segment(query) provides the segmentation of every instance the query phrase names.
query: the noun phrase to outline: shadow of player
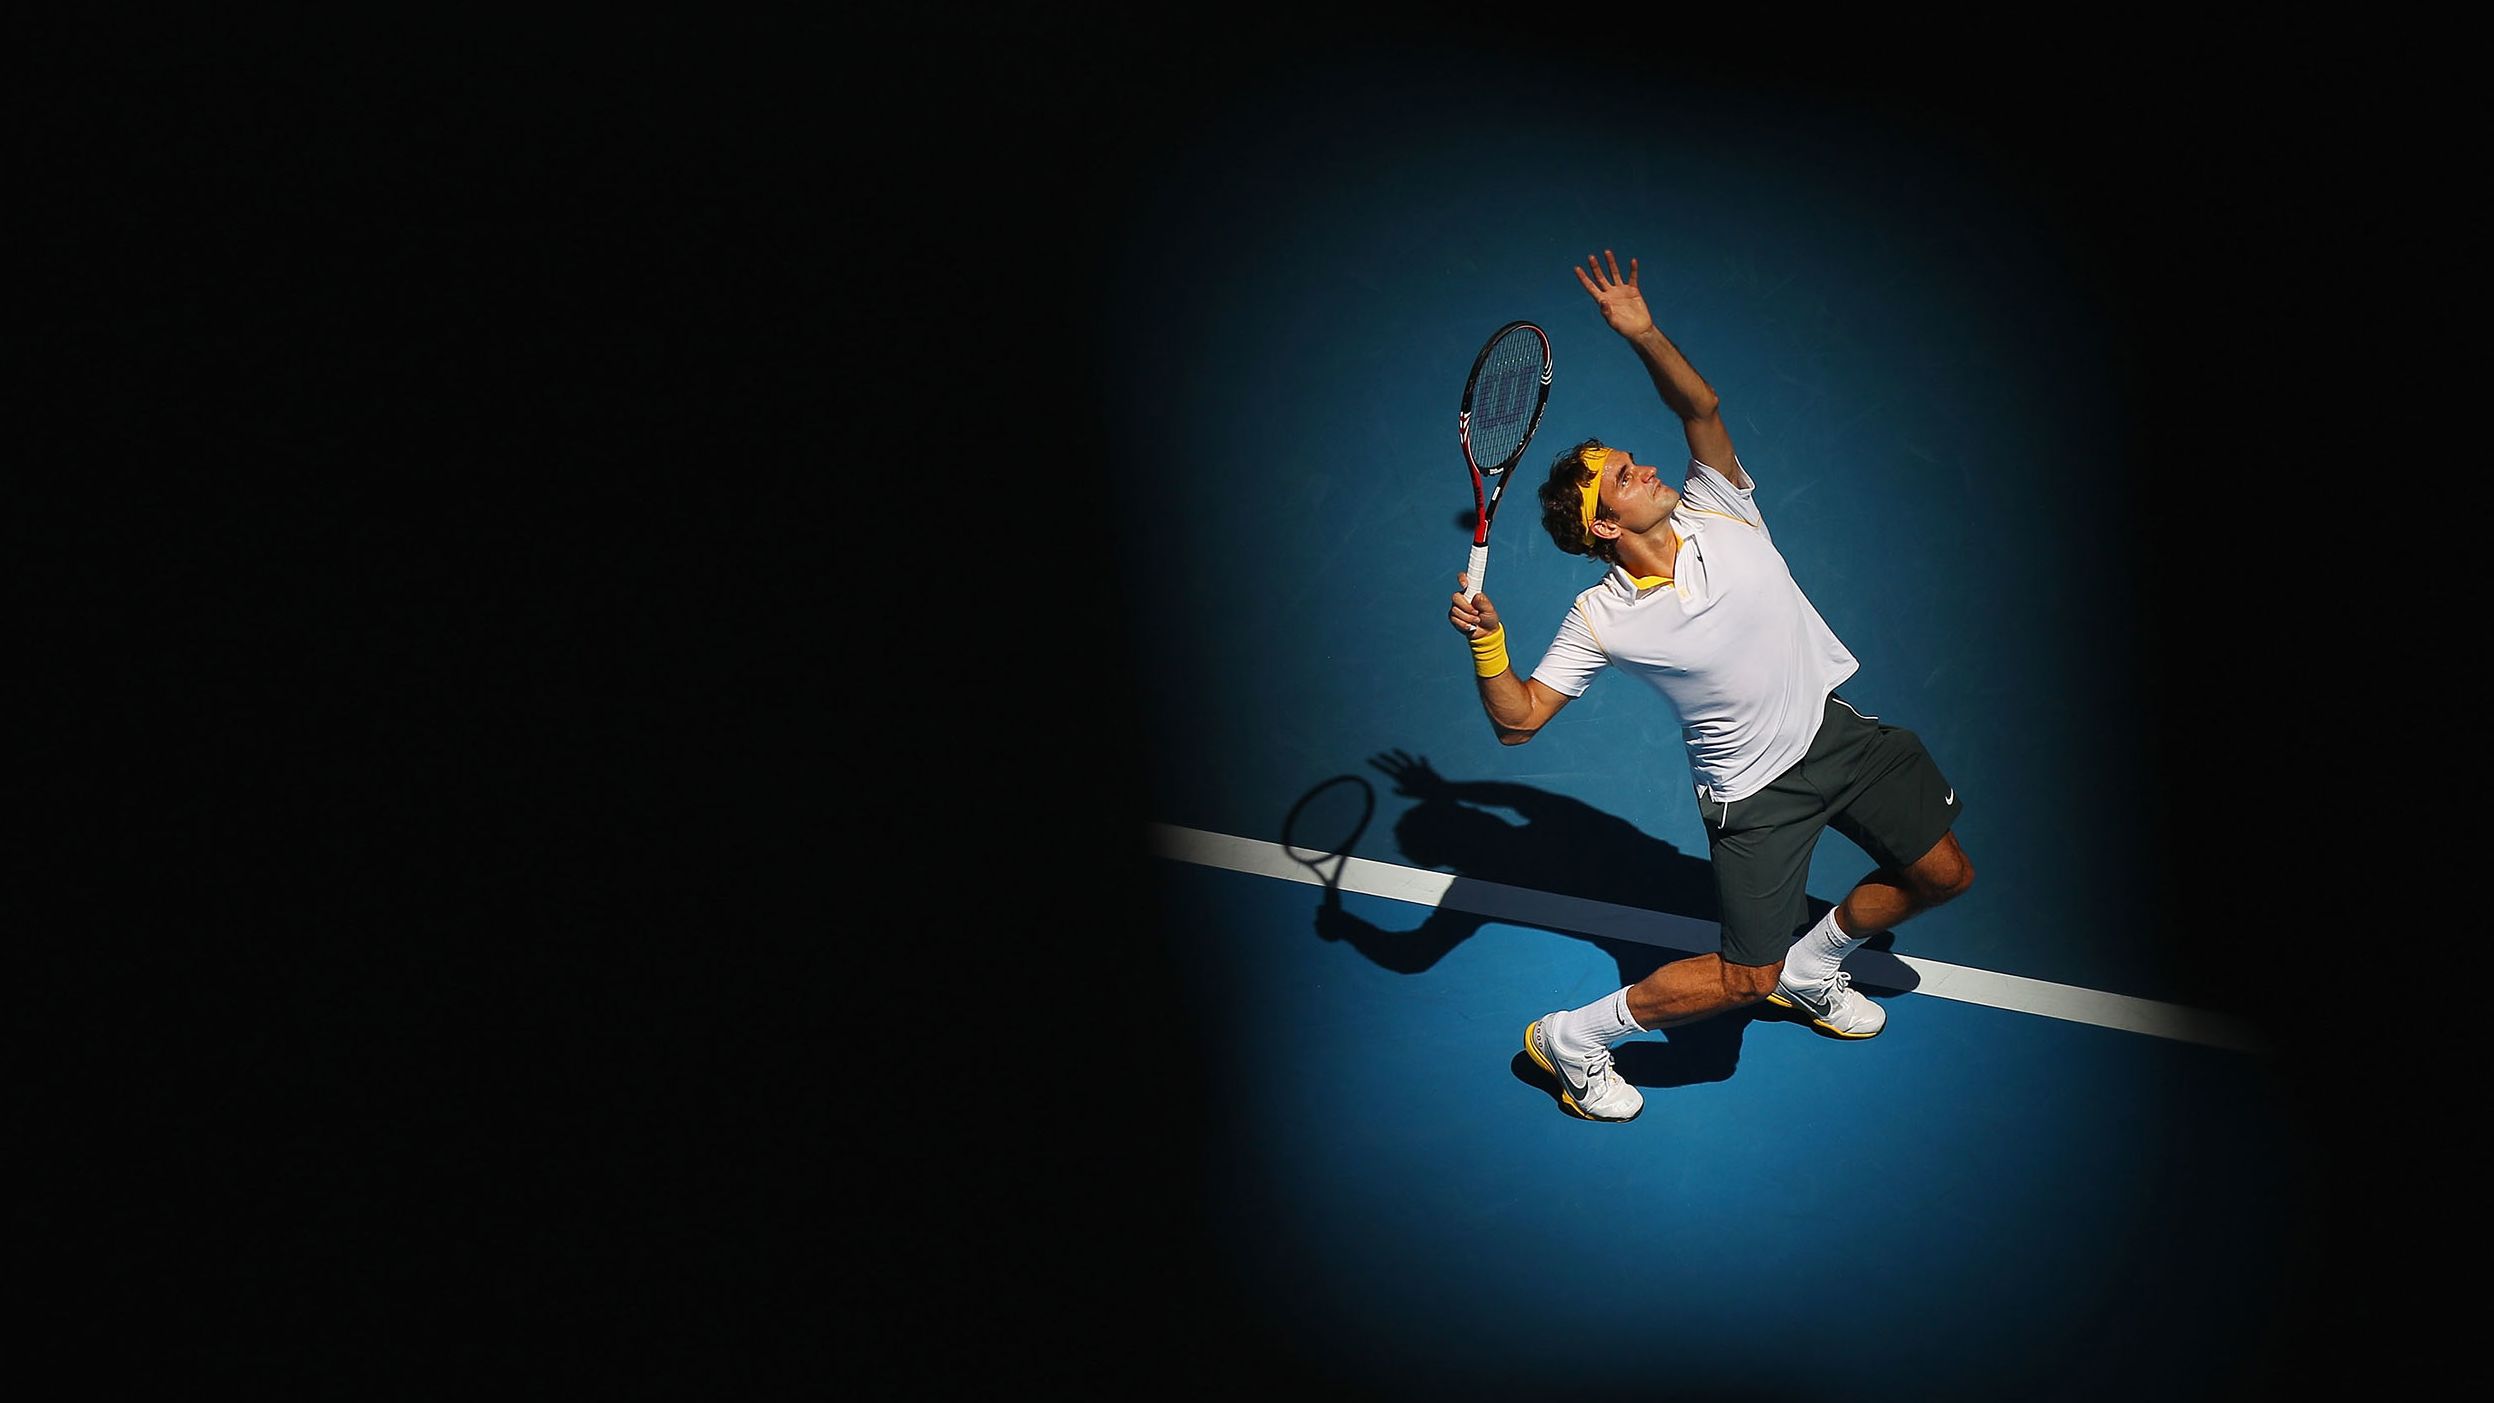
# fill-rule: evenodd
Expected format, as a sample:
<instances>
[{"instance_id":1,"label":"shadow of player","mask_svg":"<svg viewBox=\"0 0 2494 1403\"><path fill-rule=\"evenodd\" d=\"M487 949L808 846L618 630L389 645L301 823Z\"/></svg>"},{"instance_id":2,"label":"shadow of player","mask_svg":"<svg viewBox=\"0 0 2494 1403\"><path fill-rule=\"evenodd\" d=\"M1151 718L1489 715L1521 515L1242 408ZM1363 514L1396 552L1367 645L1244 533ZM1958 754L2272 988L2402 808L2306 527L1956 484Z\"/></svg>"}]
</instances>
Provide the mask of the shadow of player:
<instances>
[{"instance_id":1,"label":"shadow of player","mask_svg":"<svg viewBox=\"0 0 2494 1403\"><path fill-rule=\"evenodd\" d=\"M1712 864L1580 800L1532 786L1501 780L1449 781L1423 759L1396 750L1368 762L1394 782L1394 793L1417 801L1395 819L1392 829L1399 853L1415 865L1454 873L1457 881L1417 927L1389 930L1333 903L1320 903L1315 924L1320 937L1349 946L1382 968L1407 975L1427 971L1486 924L1515 922L1462 909L1462 883L1475 881L1556 893L1711 923L1721 918ZM1731 1074L1745 1026L1760 1018L1786 1022L1793 1016L1762 1003L1661 1031L1666 1043L1632 1039L1613 1053L1623 1077L1640 1086L1658 1087L1719 1080ZM1594 946L1613 959L1622 985L1636 982L1682 952L1646 943L1545 926ZM1847 962L1858 970L1868 956L1886 988L1911 988L1915 977L1885 952L1893 936L1883 931ZM1518 1078L1539 1086L1548 1078L1519 1051L1515 1060ZM1830 903L1812 896L1794 937L1826 912Z\"/></svg>"}]
</instances>

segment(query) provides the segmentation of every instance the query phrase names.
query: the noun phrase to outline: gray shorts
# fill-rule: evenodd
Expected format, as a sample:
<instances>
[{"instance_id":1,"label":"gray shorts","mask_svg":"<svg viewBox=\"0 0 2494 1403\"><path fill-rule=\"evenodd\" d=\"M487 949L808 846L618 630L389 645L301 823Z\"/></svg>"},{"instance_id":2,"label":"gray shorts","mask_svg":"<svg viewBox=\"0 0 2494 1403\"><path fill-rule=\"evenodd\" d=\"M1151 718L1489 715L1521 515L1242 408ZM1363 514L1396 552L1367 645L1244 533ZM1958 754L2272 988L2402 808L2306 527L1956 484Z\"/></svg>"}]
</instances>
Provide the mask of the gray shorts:
<instances>
[{"instance_id":1,"label":"gray shorts","mask_svg":"<svg viewBox=\"0 0 2494 1403\"><path fill-rule=\"evenodd\" d=\"M1930 851L1948 832L1962 811L1962 802L1913 731L1877 722L1831 694L1818 734L1804 757L1754 794L1726 805L1700 790L1699 798L1721 905L1721 955L1727 962L1758 967L1782 961L1809 910L1805 883L1821 831L1831 827L1861 848L1881 869L1903 869Z\"/></svg>"}]
</instances>

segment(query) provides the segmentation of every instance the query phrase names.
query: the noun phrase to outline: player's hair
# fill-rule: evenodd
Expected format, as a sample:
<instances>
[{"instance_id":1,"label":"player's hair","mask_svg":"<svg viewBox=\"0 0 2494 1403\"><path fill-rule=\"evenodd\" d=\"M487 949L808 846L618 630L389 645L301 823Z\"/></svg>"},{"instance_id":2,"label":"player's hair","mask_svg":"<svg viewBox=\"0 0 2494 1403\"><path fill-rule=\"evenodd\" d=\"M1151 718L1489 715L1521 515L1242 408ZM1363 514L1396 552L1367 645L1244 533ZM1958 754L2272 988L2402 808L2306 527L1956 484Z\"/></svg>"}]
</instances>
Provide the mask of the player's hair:
<instances>
[{"instance_id":1,"label":"player's hair","mask_svg":"<svg viewBox=\"0 0 2494 1403\"><path fill-rule=\"evenodd\" d=\"M1585 463L1586 453L1606 446L1597 438L1590 438L1564 451L1554 460L1546 481L1538 489L1544 527L1560 551L1618 564L1616 541L1588 535L1582 513L1583 489L1594 470Z\"/></svg>"}]
</instances>

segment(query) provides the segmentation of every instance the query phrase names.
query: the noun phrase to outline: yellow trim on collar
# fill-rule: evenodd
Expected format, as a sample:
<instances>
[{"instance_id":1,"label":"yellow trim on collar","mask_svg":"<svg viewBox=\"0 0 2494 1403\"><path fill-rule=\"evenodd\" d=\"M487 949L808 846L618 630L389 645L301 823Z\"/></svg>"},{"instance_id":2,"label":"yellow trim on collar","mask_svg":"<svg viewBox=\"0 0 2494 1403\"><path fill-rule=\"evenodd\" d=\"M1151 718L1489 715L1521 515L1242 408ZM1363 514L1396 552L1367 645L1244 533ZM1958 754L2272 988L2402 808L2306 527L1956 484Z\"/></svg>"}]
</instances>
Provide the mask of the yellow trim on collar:
<instances>
[{"instance_id":1,"label":"yellow trim on collar","mask_svg":"<svg viewBox=\"0 0 2494 1403\"><path fill-rule=\"evenodd\" d=\"M1736 521L1741 524L1755 528L1759 524L1745 517L1697 506L1684 505L1683 509L1697 514L1710 515Z\"/></svg>"}]
</instances>

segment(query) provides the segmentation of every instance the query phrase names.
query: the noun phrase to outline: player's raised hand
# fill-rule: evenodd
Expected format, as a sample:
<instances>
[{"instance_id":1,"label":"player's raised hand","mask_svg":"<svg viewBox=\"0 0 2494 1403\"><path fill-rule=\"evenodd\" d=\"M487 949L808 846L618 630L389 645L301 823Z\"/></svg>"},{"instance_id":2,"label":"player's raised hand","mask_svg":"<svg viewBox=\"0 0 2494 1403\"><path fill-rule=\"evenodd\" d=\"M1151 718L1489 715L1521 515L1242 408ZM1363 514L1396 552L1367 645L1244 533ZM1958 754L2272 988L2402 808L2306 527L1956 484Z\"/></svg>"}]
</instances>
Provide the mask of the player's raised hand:
<instances>
[{"instance_id":1,"label":"player's raised hand","mask_svg":"<svg viewBox=\"0 0 2494 1403\"><path fill-rule=\"evenodd\" d=\"M1623 337L1635 337L1655 326L1639 287L1637 259L1631 258L1626 276L1622 278L1615 255L1606 249L1603 254L1610 259L1606 273L1602 261L1589 255L1585 264L1574 269L1578 281L1594 299L1608 325Z\"/></svg>"}]
</instances>

